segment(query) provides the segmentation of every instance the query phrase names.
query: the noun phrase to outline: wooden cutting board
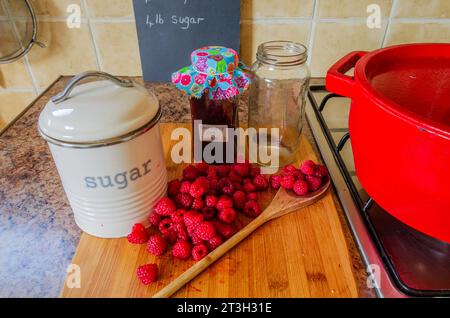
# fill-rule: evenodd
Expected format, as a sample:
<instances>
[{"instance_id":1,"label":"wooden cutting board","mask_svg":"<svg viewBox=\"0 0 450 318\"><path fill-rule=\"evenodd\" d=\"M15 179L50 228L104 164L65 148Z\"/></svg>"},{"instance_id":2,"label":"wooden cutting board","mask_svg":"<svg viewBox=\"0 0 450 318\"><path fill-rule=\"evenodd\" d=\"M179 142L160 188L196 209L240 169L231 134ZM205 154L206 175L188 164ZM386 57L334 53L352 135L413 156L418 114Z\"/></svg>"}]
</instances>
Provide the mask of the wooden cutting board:
<instances>
[{"instance_id":1,"label":"wooden cutting board","mask_svg":"<svg viewBox=\"0 0 450 318\"><path fill-rule=\"evenodd\" d=\"M358 293L347 246L337 210L330 191L322 200L313 205L270 222L259 229L186 286L176 293L174 297L357 297ZM100 239L83 233L72 262L80 266L81 276L81 288L70 289L65 285L61 293L61 297L150 297L188 268L193 262L176 260L168 253L161 257L155 257L146 252L145 245L130 245L126 239ZM184 124L162 124L161 128L169 180L180 176L184 166L175 164L170 159L170 148L176 142L169 139L173 128L182 126ZM160 270L159 281L149 286L142 285L135 276L137 266L147 263L157 263ZM310 159L317 161L317 157L306 138L302 135L301 148L298 157L299 161ZM266 206L274 192L261 197L261 205Z\"/></svg>"}]
</instances>

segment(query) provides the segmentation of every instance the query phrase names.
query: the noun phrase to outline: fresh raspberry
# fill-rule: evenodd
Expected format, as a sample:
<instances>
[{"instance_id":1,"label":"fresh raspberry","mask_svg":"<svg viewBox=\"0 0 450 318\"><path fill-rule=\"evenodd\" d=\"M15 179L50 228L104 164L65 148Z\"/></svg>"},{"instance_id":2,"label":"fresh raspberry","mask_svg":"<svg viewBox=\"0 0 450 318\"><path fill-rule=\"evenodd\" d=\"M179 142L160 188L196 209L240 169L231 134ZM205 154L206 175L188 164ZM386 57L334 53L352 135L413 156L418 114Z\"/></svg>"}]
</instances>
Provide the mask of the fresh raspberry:
<instances>
[{"instance_id":1,"label":"fresh raspberry","mask_svg":"<svg viewBox=\"0 0 450 318\"><path fill-rule=\"evenodd\" d=\"M218 186L220 190L223 194L232 195L234 191L234 188L232 182L229 178L223 178L219 180L219 182Z\"/></svg>"},{"instance_id":2,"label":"fresh raspberry","mask_svg":"<svg viewBox=\"0 0 450 318\"><path fill-rule=\"evenodd\" d=\"M276 190L280 188L281 184L280 186L280 182L281 176L279 175L272 175L270 178L270 183L272 188Z\"/></svg>"},{"instance_id":3,"label":"fresh raspberry","mask_svg":"<svg viewBox=\"0 0 450 318\"><path fill-rule=\"evenodd\" d=\"M295 180L294 176L290 175L283 175L285 176L281 176L280 181L280 185L285 189L292 189L294 185L295 181Z\"/></svg>"},{"instance_id":4,"label":"fresh raspberry","mask_svg":"<svg viewBox=\"0 0 450 318\"><path fill-rule=\"evenodd\" d=\"M323 165L318 165L316 166L315 175L316 177L323 178L328 176L328 169Z\"/></svg>"},{"instance_id":5,"label":"fresh raspberry","mask_svg":"<svg viewBox=\"0 0 450 318\"><path fill-rule=\"evenodd\" d=\"M183 181L181 184L179 192L184 193L185 193L189 194L191 185L191 182L187 181Z\"/></svg>"},{"instance_id":6,"label":"fresh raspberry","mask_svg":"<svg viewBox=\"0 0 450 318\"><path fill-rule=\"evenodd\" d=\"M213 178L217 178L217 170L215 166L208 166L208 168L207 175L208 179Z\"/></svg>"},{"instance_id":7,"label":"fresh raspberry","mask_svg":"<svg viewBox=\"0 0 450 318\"><path fill-rule=\"evenodd\" d=\"M183 180L186 181L194 181L199 175L199 171L192 165L188 165L183 171Z\"/></svg>"},{"instance_id":8,"label":"fresh raspberry","mask_svg":"<svg viewBox=\"0 0 450 318\"><path fill-rule=\"evenodd\" d=\"M154 211L158 214L163 216L167 216L171 214L176 211L176 206L171 199L167 197L163 197L163 198L159 200L156 204Z\"/></svg>"},{"instance_id":9,"label":"fresh raspberry","mask_svg":"<svg viewBox=\"0 0 450 318\"><path fill-rule=\"evenodd\" d=\"M256 191L256 187L254 183L252 182L254 181L249 181L244 184L244 191L247 192L247 193Z\"/></svg>"},{"instance_id":10,"label":"fresh raspberry","mask_svg":"<svg viewBox=\"0 0 450 318\"><path fill-rule=\"evenodd\" d=\"M204 207L204 203L201 197L197 197L195 198L194 198L191 208L194 210L199 210L203 208Z\"/></svg>"},{"instance_id":11,"label":"fresh raspberry","mask_svg":"<svg viewBox=\"0 0 450 318\"><path fill-rule=\"evenodd\" d=\"M301 196L306 195L309 191L309 187L307 182L303 180L297 180L294 185L293 190L296 195Z\"/></svg>"},{"instance_id":12,"label":"fresh raspberry","mask_svg":"<svg viewBox=\"0 0 450 318\"><path fill-rule=\"evenodd\" d=\"M222 238L226 240L227 239L231 237L236 233L236 229L230 224L226 224L218 221L214 221L213 224L216 229L216 230Z\"/></svg>"},{"instance_id":13,"label":"fresh raspberry","mask_svg":"<svg viewBox=\"0 0 450 318\"><path fill-rule=\"evenodd\" d=\"M215 249L223 243L223 240L221 236L219 235L215 235L214 237L207 241L206 240L206 244L209 250L211 251Z\"/></svg>"},{"instance_id":14,"label":"fresh raspberry","mask_svg":"<svg viewBox=\"0 0 450 318\"><path fill-rule=\"evenodd\" d=\"M210 178L209 180L208 178L209 184L209 194L212 193L214 194L218 192L216 191L219 190L218 184L219 182L217 178Z\"/></svg>"},{"instance_id":15,"label":"fresh raspberry","mask_svg":"<svg viewBox=\"0 0 450 318\"><path fill-rule=\"evenodd\" d=\"M233 165L233 169L237 176L241 177L243 178L248 176L250 171L250 165L247 163L237 163Z\"/></svg>"},{"instance_id":16,"label":"fresh raspberry","mask_svg":"<svg viewBox=\"0 0 450 318\"><path fill-rule=\"evenodd\" d=\"M251 166L250 169L249 175L253 178L254 178L259 175L261 174L261 168L257 166Z\"/></svg>"},{"instance_id":17,"label":"fresh raspberry","mask_svg":"<svg viewBox=\"0 0 450 318\"><path fill-rule=\"evenodd\" d=\"M194 230L192 230L189 236L190 236L192 243L195 245L199 244L204 242L204 240L200 239L194 232Z\"/></svg>"},{"instance_id":18,"label":"fresh raspberry","mask_svg":"<svg viewBox=\"0 0 450 318\"><path fill-rule=\"evenodd\" d=\"M211 222L207 221L205 221L197 225L197 226L194 232L197 237L203 240L208 240L215 236L216 232L216 230L214 226Z\"/></svg>"},{"instance_id":19,"label":"fresh raspberry","mask_svg":"<svg viewBox=\"0 0 450 318\"><path fill-rule=\"evenodd\" d=\"M143 244L147 242L149 237L149 236L145 227L143 224L137 223L132 227L132 231L131 232L127 237L128 241L133 244Z\"/></svg>"},{"instance_id":20,"label":"fresh raspberry","mask_svg":"<svg viewBox=\"0 0 450 318\"><path fill-rule=\"evenodd\" d=\"M207 195L205 199L205 203L207 207L214 208L216 206L218 199L216 196L211 195Z\"/></svg>"},{"instance_id":21,"label":"fresh raspberry","mask_svg":"<svg viewBox=\"0 0 450 318\"><path fill-rule=\"evenodd\" d=\"M209 165L207 163L203 162L198 162L200 163L195 163L195 168L196 168L200 175L205 176L208 174Z\"/></svg>"},{"instance_id":22,"label":"fresh raspberry","mask_svg":"<svg viewBox=\"0 0 450 318\"><path fill-rule=\"evenodd\" d=\"M179 240L174 244L172 249L172 253L175 258L182 259L188 259L191 255L191 245L189 242L181 240Z\"/></svg>"},{"instance_id":23,"label":"fresh raspberry","mask_svg":"<svg viewBox=\"0 0 450 318\"><path fill-rule=\"evenodd\" d=\"M216 205L216 209L219 211L225 208L229 208L233 207L233 200L229 197L225 196L221 196L218 200L217 204Z\"/></svg>"},{"instance_id":24,"label":"fresh raspberry","mask_svg":"<svg viewBox=\"0 0 450 318\"><path fill-rule=\"evenodd\" d=\"M254 185L255 185L257 190L266 190L269 186L269 182L265 176L260 174L261 175L256 176L253 180Z\"/></svg>"},{"instance_id":25,"label":"fresh raspberry","mask_svg":"<svg viewBox=\"0 0 450 318\"><path fill-rule=\"evenodd\" d=\"M290 164L288 165L287 165L283 167L282 166L281 172L283 175L287 175L291 174L296 171L298 170L294 165Z\"/></svg>"},{"instance_id":26,"label":"fresh raspberry","mask_svg":"<svg viewBox=\"0 0 450 318\"><path fill-rule=\"evenodd\" d=\"M180 193L175 197L175 201L178 207L185 209L190 209L192 205L194 199L190 194L184 193Z\"/></svg>"},{"instance_id":27,"label":"fresh raspberry","mask_svg":"<svg viewBox=\"0 0 450 318\"><path fill-rule=\"evenodd\" d=\"M136 273L139 280L145 285L147 285L156 281L157 280L158 272L158 268L156 264L147 264L145 265L139 266Z\"/></svg>"},{"instance_id":28,"label":"fresh raspberry","mask_svg":"<svg viewBox=\"0 0 450 318\"><path fill-rule=\"evenodd\" d=\"M233 206L237 209L241 210L244 206L246 201L247 201L247 197L245 193L242 191L235 191L233 195Z\"/></svg>"},{"instance_id":29,"label":"fresh raspberry","mask_svg":"<svg viewBox=\"0 0 450 318\"><path fill-rule=\"evenodd\" d=\"M307 160L301 165L300 170L301 172L306 175L313 175L315 172L316 164L311 160Z\"/></svg>"},{"instance_id":30,"label":"fresh raspberry","mask_svg":"<svg viewBox=\"0 0 450 318\"><path fill-rule=\"evenodd\" d=\"M322 183L322 179L314 176L308 175L306 177L306 182L307 182L309 187L311 191L315 191L319 189Z\"/></svg>"},{"instance_id":31,"label":"fresh raspberry","mask_svg":"<svg viewBox=\"0 0 450 318\"><path fill-rule=\"evenodd\" d=\"M160 234L155 234L151 236L150 237L147 243L147 247L146 248L149 253L157 256L161 256L165 251L167 247L167 243L164 239Z\"/></svg>"},{"instance_id":32,"label":"fresh raspberry","mask_svg":"<svg viewBox=\"0 0 450 318\"><path fill-rule=\"evenodd\" d=\"M244 186L245 184L250 182L251 184L253 180L253 178L252 178L246 177L248 178L244 178L243 181Z\"/></svg>"},{"instance_id":33,"label":"fresh raspberry","mask_svg":"<svg viewBox=\"0 0 450 318\"><path fill-rule=\"evenodd\" d=\"M228 176L229 172L231 168L231 166L227 165L219 165L221 166L217 166L217 173L219 177L224 177Z\"/></svg>"},{"instance_id":34,"label":"fresh raspberry","mask_svg":"<svg viewBox=\"0 0 450 318\"><path fill-rule=\"evenodd\" d=\"M184 222L182 223L174 223L174 229L176 233L178 241L179 240L187 240L189 239L189 235L187 231L187 229L184 223Z\"/></svg>"},{"instance_id":35,"label":"fresh raspberry","mask_svg":"<svg viewBox=\"0 0 450 318\"><path fill-rule=\"evenodd\" d=\"M233 182L233 187L235 192L238 191L242 191L244 188L242 184L237 182Z\"/></svg>"},{"instance_id":36,"label":"fresh raspberry","mask_svg":"<svg viewBox=\"0 0 450 318\"><path fill-rule=\"evenodd\" d=\"M257 200L257 193L255 192L250 192L248 193L247 194L247 199L250 200Z\"/></svg>"},{"instance_id":37,"label":"fresh raspberry","mask_svg":"<svg viewBox=\"0 0 450 318\"><path fill-rule=\"evenodd\" d=\"M206 245L202 243L195 245L192 250L192 258L197 261L200 260L205 257L208 253L208 249Z\"/></svg>"},{"instance_id":38,"label":"fresh raspberry","mask_svg":"<svg viewBox=\"0 0 450 318\"><path fill-rule=\"evenodd\" d=\"M205 177L199 177L191 184L189 193L192 197L197 198L201 197L204 194L209 190L209 182L207 178Z\"/></svg>"},{"instance_id":39,"label":"fresh raspberry","mask_svg":"<svg viewBox=\"0 0 450 318\"><path fill-rule=\"evenodd\" d=\"M226 208L218 212L217 217L218 219L224 223L231 223L235 221L237 216L237 215L236 211L232 208Z\"/></svg>"},{"instance_id":40,"label":"fresh raspberry","mask_svg":"<svg viewBox=\"0 0 450 318\"><path fill-rule=\"evenodd\" d=\"M158 227L159 224L163 217L153 211L152 211L149 216L149 220L150 224L156 227Z\"/></svg>"},{"instance_id":41,"label":"fresh raspberry","mask_svg":"<svg viewBox=\"0 0 450 318\"><path fill-rule=\"evenodd\" d=\"M216 214L216 209L212 207L205 207L201 209L203 215L205 220L209 220L214 218Z\"/></svg>"},{"instance_id":42,"label":"fresh raspberry","mask_svg":"<svg viewBox=\"0 0 450 318\"><path fill-rule=\"evenodd\" d=\"M297 180L305 180L305 175L299 170L297 170L291 173L291 175Z\"/></svg>"},{"instance_id":43,"label":"fresh raspberry","mask_svg":"<svg viewBox=\"0 0 450 318\"><path fill-rule=\"evenodd\" d=\"M244 214L245 214L250 217L257 217L261 212L261 210L257 201L252 200L245 202L244 211L243 209Z\"/></svg>"},{"instance_id":44,"label":"fresh raspberry","mask_svg":"<svg viewBox=\"0 0 450 318\"><path fill-rule=\"evenodd\" d=\"M184 215L187 211L183 209L178 209L170 216L174 224L175 223L184 223Z\"/></svg>"},{"instance_id":45,"label":"fresh raspberry","mask_svg":"<svg viewBox=\"0 0 450 318\"><path fill-rule=\"evenodd\" d=\"M179 179L175 179L168 182L168 195L173 197L174 196L178 194L180 190L181 186L181 181L177 180Z\"/></svg>"},{"instance_id":46,"label":"fresh raspberry","mask_svg":"<svg viewBox=\"0 0 450 318\"><path fill-rule=\"evenodd\" d=\"M241 183L243 182L243 178L238 175L237 174L234 170L231 170L228 176L229 179L233 182Z\"/></svg>"},{"instance_id":47,"label":"fresh raspberry","mask_svg":"<svg viewBox=\"0 0 450 318\"><path fill-rule=\"evenodd\" d=\"M184 216L184 222L188 230L188 232L191 228L192 230L196 228L198 224L199 224L204 221L204 216L198 212L196 211L188 211Z\"/></svg>"},{"instance_id":48,"label":"fresh raspberry","mask_svg":"<svg viewBox=\"0 0 450 318\"><path fill-rule=\"evenodd\" d=\"M174 231L173 225L173 221L169 218L164 218L160 223L158 228L161 233L161 234L165 235L169 233Z\"/></svg>"}]
</instances>

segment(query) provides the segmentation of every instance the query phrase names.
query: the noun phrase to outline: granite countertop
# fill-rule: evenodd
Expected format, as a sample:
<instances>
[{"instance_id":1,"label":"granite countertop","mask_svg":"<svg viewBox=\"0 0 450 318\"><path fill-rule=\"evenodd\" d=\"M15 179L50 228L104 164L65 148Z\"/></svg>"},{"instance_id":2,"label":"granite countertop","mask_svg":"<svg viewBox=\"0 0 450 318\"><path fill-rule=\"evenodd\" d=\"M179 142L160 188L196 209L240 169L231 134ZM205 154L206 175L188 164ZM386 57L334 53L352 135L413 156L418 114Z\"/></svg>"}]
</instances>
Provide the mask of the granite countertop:
<instances>
[{"instance_id":1,"label":"granite countertop","mask_svg":"<svg viewBox=\"0 0 450 318\"><path fill-rule=\"evenodd\" d=\"M39 135L37 129L37 118L50 97L61 91L68 77L60 77L11 123L0 133L0 297L57 297L63 285L67 267L70 263L79 241L81 231L76 225L49 150L45 142ZM190 117L188 98L169 84L159 83L145 83L146 87L156 93L163 109L162 122L190 122ZM373 297L374 293L366 287L367 275L359 253L356 247L342 211L340 211L341 221L352 260L353 269L361 297ZM240 119L244 121L247 117L247 97L245 93L240 99ZM304 131L314 145L308 126ZM142 78L130 78L135 81L143 84Z\"/></svg>"}]
</instances>

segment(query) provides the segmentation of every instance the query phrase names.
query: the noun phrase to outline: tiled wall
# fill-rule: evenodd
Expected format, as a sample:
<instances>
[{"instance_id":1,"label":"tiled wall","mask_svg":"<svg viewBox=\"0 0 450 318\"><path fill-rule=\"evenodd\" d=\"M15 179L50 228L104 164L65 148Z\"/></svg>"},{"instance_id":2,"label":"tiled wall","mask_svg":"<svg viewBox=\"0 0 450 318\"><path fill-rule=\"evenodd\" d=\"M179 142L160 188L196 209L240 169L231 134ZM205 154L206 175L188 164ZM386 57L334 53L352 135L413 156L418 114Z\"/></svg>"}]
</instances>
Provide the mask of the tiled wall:
<instances>
[{"instance_id":1,"label":"tiled wall","mask_svg":"<svg viewBox=\"0 0 450 318\"><path fill-rule=\"evenodd\" d=\"M242 9L241 18L241 56L248 65L253 59L258 43L268 40L278 39L299 41L307 45L310 52L309 62L313 76L323 76L331 64L340 57L351 50L371 50L391 44L414 42L450 42L450 0L249 0L241 0ZM0 65L0 128L11 119L60 74L74 74L89 69L99 69L119 75L141 75L140 61L131 0L31 0L39 17L40 35L38 39L48 45L46 49L34 48L26 58L11 64ZM74 3L80 5L82 10L81 28L77 29L66 28L67 6ZM382 21L381 28L370 29L366 26L367 6L374 3L381 7ZM0 8L0 22L3 14ZM12 5L17 0L9 0ZM2 40L0 33L0 46Z\"/></svg>"}]
</instances>

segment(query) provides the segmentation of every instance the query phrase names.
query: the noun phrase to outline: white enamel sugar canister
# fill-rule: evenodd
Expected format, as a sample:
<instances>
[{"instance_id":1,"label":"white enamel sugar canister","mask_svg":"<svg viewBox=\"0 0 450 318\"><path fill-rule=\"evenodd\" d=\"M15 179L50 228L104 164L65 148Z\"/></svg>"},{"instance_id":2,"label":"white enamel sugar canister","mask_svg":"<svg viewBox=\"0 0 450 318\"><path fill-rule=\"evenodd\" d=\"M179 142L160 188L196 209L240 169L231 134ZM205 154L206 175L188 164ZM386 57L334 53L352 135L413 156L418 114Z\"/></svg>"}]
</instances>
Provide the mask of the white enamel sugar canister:
<instances>
[{"instance_id":1,"label":"white enamel sugar canister","mask_svg":"<svg viewBox=\"0 0 450 318\"><path fill-rule=\"evenodd\" d=\"M130 81L122 80L104 72L85 72L71 79L67 84L63 92L52 98L45 107L39 117L39 132L48 143L65 191L73 211L76 223L84 232L98 237L111 238L127 236L134 224L139 222L148 225L148 216L158 199L164 196L167 188L167 178L159 126L161 111L157 98L142 87ZM103 80L78 85L86 77L99 77Z\"/></svg>"}]
</instances>

